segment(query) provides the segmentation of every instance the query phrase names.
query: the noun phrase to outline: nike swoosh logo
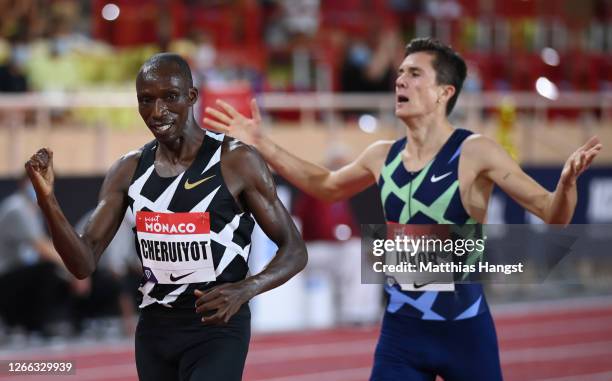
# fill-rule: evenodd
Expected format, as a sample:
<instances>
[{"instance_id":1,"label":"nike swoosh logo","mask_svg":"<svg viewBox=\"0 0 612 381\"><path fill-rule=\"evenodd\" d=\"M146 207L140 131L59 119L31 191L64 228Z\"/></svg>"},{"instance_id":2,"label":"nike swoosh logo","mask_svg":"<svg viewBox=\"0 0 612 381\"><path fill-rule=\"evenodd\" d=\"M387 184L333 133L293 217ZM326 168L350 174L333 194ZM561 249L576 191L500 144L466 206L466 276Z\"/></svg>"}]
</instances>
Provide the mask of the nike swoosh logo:
<instances>
[{"instance_id":1,"label":"nike swoosh logo","mask_svg":"<svg viewBox=\"0 0 612 381\"><path fill-rule=\"evenodd\" d=\"M438 177L437 177L434 175L432 175L431 180L432 183L435 183L449 176L452 172L453 171L446 173Z\"/></svg>"},{"instance_id":2,"label":"nike swoosh logo","mask_svg":"<svg viewBox=\"0 0 612 381\"><path fill-rule=\"evenodd\" d=\"M434 283L434 281L431 281L429 282L418 284L415 282L413 283L413 287L416 289L418 289L426 286L430 284Z\"/></svg>"},{"instance_id":3,"label":"nike swoosh logo","mask_svg":"<svg viewBox=\"0 0 612 381\"><path fill-rule=\"evenodd\" d=\"M189 273L176 277L175 278L173 274L170 275L170 279L172 282L176 282L196 272L195 271L190 273Z\"/></svg>"},{"instance_id":4,"label":"nike swoosh logo","mask_svg":"<svg viewBox=\"0 0 612 381\"><path fill-rule=\"evenodd\" d=\"M199 185L215 176L216 175L212 175L192 183L189 182L189 178L188 180L187 178L184 184L184 188L187 190L190 190L198 186Z\"/></svg>"}]
</instances>

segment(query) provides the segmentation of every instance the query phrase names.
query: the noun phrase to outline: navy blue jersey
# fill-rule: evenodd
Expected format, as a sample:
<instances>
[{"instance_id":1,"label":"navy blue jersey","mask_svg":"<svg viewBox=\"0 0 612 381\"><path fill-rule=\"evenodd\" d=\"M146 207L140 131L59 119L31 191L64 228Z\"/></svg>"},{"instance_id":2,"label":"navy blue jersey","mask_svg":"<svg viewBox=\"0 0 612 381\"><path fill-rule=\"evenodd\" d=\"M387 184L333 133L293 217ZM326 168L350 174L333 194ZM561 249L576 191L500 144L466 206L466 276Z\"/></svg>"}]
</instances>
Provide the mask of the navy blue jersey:
<instances>
[{"instance_id":1,"label":"navy blue jersey","mask_svg":"<svg viewBox=\"0 0 612 381\"><path fill-rule=\"evenodd\" d=\"M404 167L401 154L407 143L406 137L395 142L391 147L383 166L378 184L387 223L412 224L450 224L459 225L478 223L468 215L461 201L459 188L458 167L462 144L472 132L462 129L456 129L435 156L421 171L411 172ZM398 284L384 287L389 295L387 311L391 313L405 315L426 320L459 320L473 317L488 310L481 284L455 284L455 291L403 291Z\"/></svg>"}]
</instances>

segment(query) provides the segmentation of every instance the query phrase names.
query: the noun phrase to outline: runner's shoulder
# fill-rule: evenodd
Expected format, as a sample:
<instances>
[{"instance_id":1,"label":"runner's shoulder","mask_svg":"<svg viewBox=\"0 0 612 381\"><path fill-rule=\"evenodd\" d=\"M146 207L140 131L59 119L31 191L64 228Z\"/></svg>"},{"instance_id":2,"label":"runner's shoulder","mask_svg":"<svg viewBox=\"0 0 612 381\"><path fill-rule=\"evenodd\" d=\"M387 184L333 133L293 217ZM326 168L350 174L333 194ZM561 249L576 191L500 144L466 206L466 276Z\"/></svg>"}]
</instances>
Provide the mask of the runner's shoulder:
<instances>
[{"instance_id":1,"label":"runner's shoulder","mask_svg":"<svg viewBox=\"0 0 612 381\"><path fill-rule=\"evenodd\" d=\"M223 147L222 152L227 156L232 158L232 160L247 160L254 159L255 156L260 157L259 153L254 147L234 138L227 136L225 136L223 143Z\"/></svg>"},{"instance_id":2,"label":"runner's shoulder","mask_svg":"<svg viewBox=\"0 0 612 381\"><path fill-rule=\"evenodd\" d=\"M239 140L226 136L223 143L222 159L236 171L245 173L247 174L254 170L261 170L261 166L267 167L263 158L256 148Z\"/></svg>"},{"instance_id":3,"label":"runner's shoulder","mask_svg":"<svg viewBox=\"0 0 612 381\"><path fill-rule=\"evenodd\" d=\"M395 141L389 140L378 140L368 146L364 151L361 156L364 159L369 161L374 160L384 160L386 157L391 147Z\"/></svg>"},{"instance_id":4,"label":"runner's shoulder","mask_svg":"<svg viewBox=\"0 0 612 381\"><path fill-rule=\"evenodd\" d=\"M126 167L135 169L143 153L144 147L134 150L130 151L119 158L116 164L122 168Z\"/></svg>"},{"instance_id":5,"label":"runner's shoulder","mask_svg":"<svg viewBox=\"0 0 612 381\"><path fill-rule=\"evenodd\" d=\"M502 147L492 139L483 135L479 134L472 134L465 140L462 146L461 151L462 156L465 157L474 158L480 160L484 157L488 157L488 155L493 154Z\"/></svg>"},{"instance_id":6,"label":"runner's shoulder","mask_svg":"<svg viewBox=\"0 0 612 381\"><path fill-rule=\"evenodd\" d=\"M144 147L139 148L139 149L128 152L118 159L111 167L108 172L106 177L107 181L111 181L122 188L127 189L135 172L143 152Z\"/></svg>"}]
</instances>

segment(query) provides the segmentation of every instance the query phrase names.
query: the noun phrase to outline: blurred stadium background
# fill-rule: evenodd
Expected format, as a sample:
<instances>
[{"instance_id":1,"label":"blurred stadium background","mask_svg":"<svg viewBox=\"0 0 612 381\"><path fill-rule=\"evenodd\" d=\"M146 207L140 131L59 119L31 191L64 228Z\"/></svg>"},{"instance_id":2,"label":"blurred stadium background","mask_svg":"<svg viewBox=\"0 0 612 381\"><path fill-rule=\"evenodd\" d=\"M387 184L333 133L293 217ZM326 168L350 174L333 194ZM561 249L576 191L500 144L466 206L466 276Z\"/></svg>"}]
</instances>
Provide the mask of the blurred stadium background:
<instances>
[{"instance_id":1,"label":"blurred stadium background","mask_svg":"<svg viewBox=\"0 0 612 381\"><path fill-rule=\"evenodd\" d=\"M104 173L118 157L152 139L138 115L133 79L143 61L157 51L176 51L189 59L202 99L198 109L220 97L247 112L250 97L258 98L272 139L300 156L333 167L350 160L376 139L395 139L405 132L393 115L393 80L405 43L415 36L435 36L457 49L469 64L469 75L451 119L455 125L488 135L500 142L537 181L552 191L566 157L591 136L598 135L605 147L579 184L580 199L573 222L583 224L612 224L612 2L608 0L176 0L92 0L0 0L0 200L19 194L27 198L27 188L17 188L25 160L42 145L54 149L58 196L69 220L77 226L94 206ZM278 178L279 193L303 230L312 257L307 270L281 288L252 300L254 334L245 375L245 380L367 380L382 310L382 290L377 286L359 286L359 260L353 255L358 248L359 223L383 223L377 192L372 188L345 204L325 205L304 196ZM0 328L0 360L53 359L76 360L77 380L136 380L131 337L134 319L133 297L139 273L129 234L117 237L94 280L87 284L76 284L63 274L56 275L61 285L51 297L63 300L51 323L31 321L26 316L47 316L47 311L39 304L36 273L24 271L48 261L34 242L33 232L14 245L18 252L0 252L1 257L19 257L11 266L0 260L0 297L4 316ZM524 284L488 286L488 295L497 325L506 380L612 380L612 264L609 251L594 253L564 269L563 283L530 284L527 274ZM491 202L489 223L542 223L496 190ZM257 231L250 261L255 273L273 256L274 246ZM0 232L9 231L16 224L5 201L0 207ZM15 288L7 276L20 277L22 288ZM609 240L612 225L602 225ZM0 374L0 380L13 379L7 374ZM19 380L42 379L23 375Z\"/></svg>"}]
</instances>

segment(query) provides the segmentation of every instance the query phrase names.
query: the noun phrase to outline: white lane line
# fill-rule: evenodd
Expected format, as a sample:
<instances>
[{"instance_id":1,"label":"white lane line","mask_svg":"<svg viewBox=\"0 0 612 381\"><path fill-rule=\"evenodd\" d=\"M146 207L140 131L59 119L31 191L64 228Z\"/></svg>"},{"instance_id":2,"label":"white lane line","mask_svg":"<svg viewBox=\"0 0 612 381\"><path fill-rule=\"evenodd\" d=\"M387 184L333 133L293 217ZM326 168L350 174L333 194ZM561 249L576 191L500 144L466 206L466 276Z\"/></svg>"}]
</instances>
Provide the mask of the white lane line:
<instances>
[{"instance_id":1,"label":"white lane line","mask_svg":"<svg viewBox=\"0 0 612 381\"><path fill-rule=\"evenodd\" d=\"M133 352L134 348L134 343L132 339L131 341L112 343L98 344L89 342L85 344L73 343L52 344L48 347L41 348L37 347L22 349L18 350L12 349L8 349L0 350L0 360L13 358L17 354L24 356L46 356L50 358L57 358L66 355L80 357L94 356L102 354L110 354L128 352Z\"/></svg>"},{"instance_id":2,"label":"white lane line","mask_svg":"<svg viewBox=\"0 0 612 381\"><path fill-rule=\"evenodd\" d=\"M374 354L375 340L362 340L345 343L337 343L318 345L306 345L251 351L247 358L247 365L256 365L295 360L329 357L340 357L360 355L369 355ZM608 353L612 355L612 340L586 343L553 345L535 348L528 347L502 351L501 355L502 363L508 364L561 359L581 358ZM129 363L109 365L108 367L135 366L131 360ZM107 367L92 366L87 368L80 368L84 372ZM78 360L76 364L78 370Z\"/></svg>"},{"instance_id":3,"label":"white lane line","mask_svg":"<svg viewBox=\"0 0 612 381\"><path fill-rule=\"evenodd\" d=\"M583 374L568 376L554 378L550 378L535 380L533 381L608 381L612 380L612 370L607 372L593 373L587 374Z\"/></svg>"},{"instance_id":4,"label":"white lane line","mask_svg":"<svg viewBox=\"0 0 612 381\"><path fill-rule=\"evenodd\" d=\"M520 363L527 363L537 361L573 359L595 355L608 354L612 355L612 341L596 342L596 343L556 346L534 349L513 350L502 353L502 365ZM306 381L323 379L327 381L339 380L344 381L360 380L369 375L370 367L365 367L312 373L301 375L272 378L264 381ZM137 375L134 362L88 368L79 370L77 364L77 376L79 381L109 380ZM293 359L316 358L312 352L313 346L306 346L294 356L292 351L268 351L262 354L260 358L255 360L255 363L268 363L281 362ZM338 353L330 353L336 350L351 351L352 355L360 353L371 354L371 348L350 349L352 347L339 344L337 347L329 346L317 353L318 357L328 357ZM19 379L22 381L30 381L41 380L38 376L27 376ZM577 380L576 378L567 377L558 379L544 380L539 381L568 381ZM585 378L580 376L579 381L598 381L600 378ZM603 377L609 373L601 373L601 379L610 380ZM7 380L9 378L0 378L0 381Z\"/></svg>"},{"instance_id":5,"label":"white lane line","mask_svg":"<svg viewBox=\"0 0 612 381\"><path fill-rule=\"evenodd\" d=\"M500 355L502 364L527 363L537 361L558 360L567 359L582 358L597 355L610 354L612 358L612 341L595 342L566 345L557 345L535 348L516 349L502 352Z\"/></svg>"},{"instance_id":6,"label":"white lane line","mask_svg":"<svg viewBox=\"0 0 612 381\"><path fill-rule=\"evenodd\" d=\"M555 300L542 300L523 302L496 304L491 305L490 308L494 316L498 318L510 318L516 316L540 314L541 313L567 312L588 309L612 309L612 296L594 296L592 297L587 297L571 298Z\"/></svg>"},{"instance_id":7,"label":"white lane line","mask_svg":"<svg viewBox=\"0 0 612 381\"><path fill-rule=\"evenodd\" d=\"M251 365L272 362L280 359L287 360L294 360L311 358L330 357L343 357L348 355L373 354L376 343L376 340L363 340L347 343L335 343L316 345L318 344L260 350L255 350L249 353L247 360L247 364Z\"/></svg>"},{"instance_id":8,"label":"white lane line","mask_svg":"<svg viewBox=\"0 0 612 381\"><path fill-rule=\"evenodd\" d=\"M369 367L364 367L362 368L355 368L339 370L311 373L300 375L287 376L263 379L257 378L250 381L318 381L322 380L329 381L361 381L366 379L370 376L371 368Z\"/></svg>"},{"instance_id":9,"label":"white lane line","mask_svg":"<svg viewBox=\"0 0 612 381\"><path fill-rule=\"evenodd\" d=\"M23 375L19 377L19 381L35 381L47 379L51 376L54 380L61 381L72 381L76 380L83 381L108 380L133 376L135 380L137 376L135 363L128 363L126 364L101 366L93 368L81 369L76 368L75 374L63 376L59 375L36 375ZM15 380L12 376L7 378L0 377L0 381L4 381Z\"/></svg>"},{"instance_id":10,"label":"white lane line","mask_svg":"<svg viewBox=\"0 0 612 381\"><path fill-rule=\"evenodd\" d=\"M562 334L591 332L596 331L612 332L612 318L607 317L601 318L590 318L584 319L574 322L548 322L544 321L535 323L531 322L527 322L519 326L503 327L499 327L498 332L498 338L503 339L528 338L535 338Z\"/></svg>"}]
</instances>

